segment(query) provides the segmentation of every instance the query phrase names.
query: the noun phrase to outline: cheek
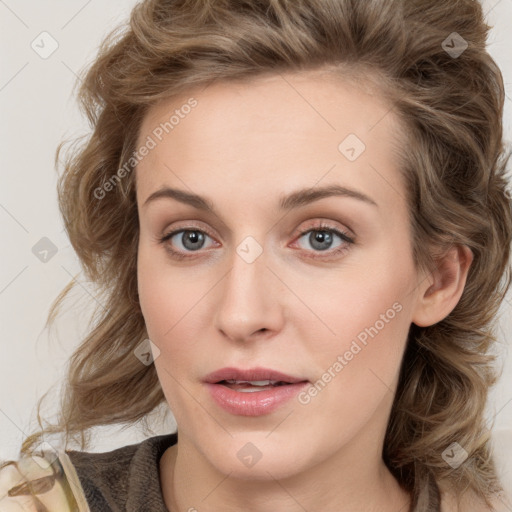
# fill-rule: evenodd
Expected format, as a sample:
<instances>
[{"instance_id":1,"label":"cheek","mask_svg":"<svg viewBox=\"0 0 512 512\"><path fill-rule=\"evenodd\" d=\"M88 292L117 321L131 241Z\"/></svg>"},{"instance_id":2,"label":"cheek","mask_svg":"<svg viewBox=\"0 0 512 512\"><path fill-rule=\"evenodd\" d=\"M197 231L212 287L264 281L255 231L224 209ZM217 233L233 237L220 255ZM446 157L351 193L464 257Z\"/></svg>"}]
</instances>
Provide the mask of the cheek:
<instances>
[{"instance_id":1,"label":"cheek","mask_svg":"<svg viewBox=\"0 0 512 512\"><path fill-rule=\"evenodd\" d=\"M160 352L154 363L163 392L169 405L175 416L179 416L184 406L180 397L180 388L178 382L182 380L180 368L193 368L192 361L193 349L189 339L181 343L169 343L185 325L194 303L195 294L190 288L180 281L179 272L170 272L169 265L155 257L156 250L140 245L139 249L137 266L139 299L146 326L148 336L158 348Z\"/></svg>"},{"instance_id":2,"label":"cheek","mask_svg":"<svg viewBox=\"0 0 512 512\"><path fill-rule=\"evenodd\" d=\"M309 345L308 352L311 363L316 369L313 385L298 398L304 414L313 419L315 429L323 429L327 438L334 439L341 445L357 435L362 426L370 423L376 418L384 418L392 404L410 324L410 307L403 292L403 287L381 280L378 287L373 280L373 287L366 289L360 286L347 295L338 292L336 308L329 304L329 314L324 317L337 336L316 337L317 346ZM375 421L375 435L379 436L379 421Z\"/></svg>"},{"instance_id":3,"label":"cheek","mask_svg":"<svg viewBox=\"0 0 512 512\"><path fill-rule=\"evenodd\" d=\"M164 255L159 255L155 249L139 247L138 274L139 299L149 338L156 344L160 351L160 356L154 361L160 381L168 402L179 410L179 405L175 400L180 400L181 390L178 382L194 381L201 377L200 373L205 355L204 344L208 320L212 315L207 310L209 303L208 293L213 289L215 282L207 270L202 275L171 266Z\"/></svg>"},{"instance_id":4,"label":"cheek","mask_svg":"<svg viewBox=\"0 0 512 512\"><path fill-rule=\"evenodd\" d=\"M309 353L313 355L319 378L337 383L332 388L350 386L352 397L370 394L368 387L371 383L391 387L397 377L411 322L414 297L415 272L413 263L408 259L393 259L391 253L389 258L383 257L347 269L325 284L321 293L303 288L303 293L314 300L313 306L330 332L323 336L313 334L321 323L315 323L316 327L302 319L300 330L310 334L301 337L308 344L308 339L314 341L309 348Z\"/></svg>"},{"instance_id":5,"label":"cheek","mask_svg":"<svg viewBox=\"0 0 512 512\"><path fill-rule=\"evenodd\" d=\"M297 280L296 288L329 330L332 335L323 337L326 350L335 338L338 342L332 345L335 350L343 348L346 343L358 337L363 343L367 337L394 338L397 332L407 331L410 323L410 310L414 296L415 273L412 263L408 261L393 262L391 258L385 259L381 258L348 265L340 271L330 273L329 279L317 280ZM302 319L302 326L306 328L306 322ZM310 324L309 331L314 326ZM321 325L318 321L315 325Z\"/></svg>"},{"instance_id":6,"label":"cheek","mask_svg":"<svg viewBox=\"0 0 512 512\"><path fill-rule=\"evenodd\" d=\"M139 249L137 267L139 300L150 338L163 341L171 336L181 323L188 321L190 315L195 315L197 307L209 289L208 280L200 276L192 275L189 271L185 272L178 267L172 267L167 260L165 252L160 249L153 248L140 244Z\"/></svg>"}]
</instances>

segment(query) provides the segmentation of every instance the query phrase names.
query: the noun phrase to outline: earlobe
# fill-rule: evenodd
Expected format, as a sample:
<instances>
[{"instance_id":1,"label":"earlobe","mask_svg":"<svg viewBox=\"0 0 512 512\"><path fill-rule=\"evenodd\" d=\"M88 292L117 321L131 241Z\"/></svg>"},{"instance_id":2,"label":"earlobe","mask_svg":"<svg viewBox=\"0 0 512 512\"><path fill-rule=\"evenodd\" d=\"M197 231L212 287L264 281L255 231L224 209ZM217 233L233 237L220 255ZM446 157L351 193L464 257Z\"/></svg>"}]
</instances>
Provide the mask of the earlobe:
<instances>
[{"instance_id":1,"label":"earlobe","mask_svg":"<svg viewBox=\"0 0 512 512\"><path fill-rule=\"evenodd\" d=\"M470 266L473 260L473 254L468 247L459 245L451 248L438 259L436 267L425 280L418 295L418 300L412 320L418 327L426 327L435 324L447 317L455 307L459 301L465 286Z\"/></svg>"}]
</instances>

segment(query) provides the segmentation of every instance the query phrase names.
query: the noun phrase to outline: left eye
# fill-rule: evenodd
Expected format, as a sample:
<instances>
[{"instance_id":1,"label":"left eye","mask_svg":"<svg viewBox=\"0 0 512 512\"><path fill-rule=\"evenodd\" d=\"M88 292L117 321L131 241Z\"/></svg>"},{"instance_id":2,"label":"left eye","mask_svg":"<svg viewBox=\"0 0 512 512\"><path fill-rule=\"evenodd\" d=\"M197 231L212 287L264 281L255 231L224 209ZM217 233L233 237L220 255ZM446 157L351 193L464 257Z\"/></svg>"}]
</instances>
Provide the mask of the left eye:
<instances>
[{"instance_id":1,"label":"left eye","mask_svg":"<svg viewBox=\"0 0 512 512\"><path fill-rule=\"evenodd\" d=\"M346 234L332 228L326 229L320 229L311 229L302 233L302 236L297 240L306 239L314 251L326 251L330 249L335 249L345 244L353 243L352 239ZM336 237L339 241L338 244L333 246ZM304 248L306 247L300 246Z\"/></svg>"}]
</instances>

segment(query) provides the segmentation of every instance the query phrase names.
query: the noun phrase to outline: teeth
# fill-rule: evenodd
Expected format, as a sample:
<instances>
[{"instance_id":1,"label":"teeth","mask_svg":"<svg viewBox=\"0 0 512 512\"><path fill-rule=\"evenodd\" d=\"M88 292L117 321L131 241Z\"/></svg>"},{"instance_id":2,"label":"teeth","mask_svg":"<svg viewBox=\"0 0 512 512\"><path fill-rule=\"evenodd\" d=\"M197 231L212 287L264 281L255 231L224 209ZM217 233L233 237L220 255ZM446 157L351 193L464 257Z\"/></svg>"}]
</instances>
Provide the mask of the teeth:
<instances>
[{"instance_id":1,"label":"teeth","mask_svg":"<svg viewBox=\"0 0 512 512\"><path fill-rule=\"evenodd\" d=\"M236 391L246 393L260 392L263 390L256 387L253 388L247 388L239 389ZM267 388L270 389L272 389L272 387ZM266 390L265 388L264 390Z\"/></svg>"},{"instance_id":2,"label":"teeth","mask_svg":"<svg viewBox=\"0 0 512 512\"><path fill-rule=\"evenodd\" d=\"M230 379L232 380L226 380L227 383L232 384L249 384L253 386L265 386L274 385L280 382L280 381L267 380L253 381L236 380Z\"/></svg>"}]
</instances>

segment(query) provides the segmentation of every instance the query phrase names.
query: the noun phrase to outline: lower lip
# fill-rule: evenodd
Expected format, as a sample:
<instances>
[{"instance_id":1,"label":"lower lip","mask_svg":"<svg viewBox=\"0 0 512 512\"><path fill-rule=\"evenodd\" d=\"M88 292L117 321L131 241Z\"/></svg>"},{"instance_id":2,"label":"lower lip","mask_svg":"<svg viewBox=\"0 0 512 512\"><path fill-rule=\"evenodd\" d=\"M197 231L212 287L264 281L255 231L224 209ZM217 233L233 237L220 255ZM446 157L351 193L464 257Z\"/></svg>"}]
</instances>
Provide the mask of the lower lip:
<instances>
[{"instance_id":1,"label":"lower lip","mask_svg":"<svg viewBox=\"0 0 512 512\"><path fill-rule=\"evenodd\" d=\"M228 412L235 415L250 416L259 416L271 413L294 397L305 387L310 384L307 382L299 382L299 383L277 386L271 389L252 392L244 392L236 391L221 384L206 383L212 397L217 404Z\"/></svg>"}]
</instances>

